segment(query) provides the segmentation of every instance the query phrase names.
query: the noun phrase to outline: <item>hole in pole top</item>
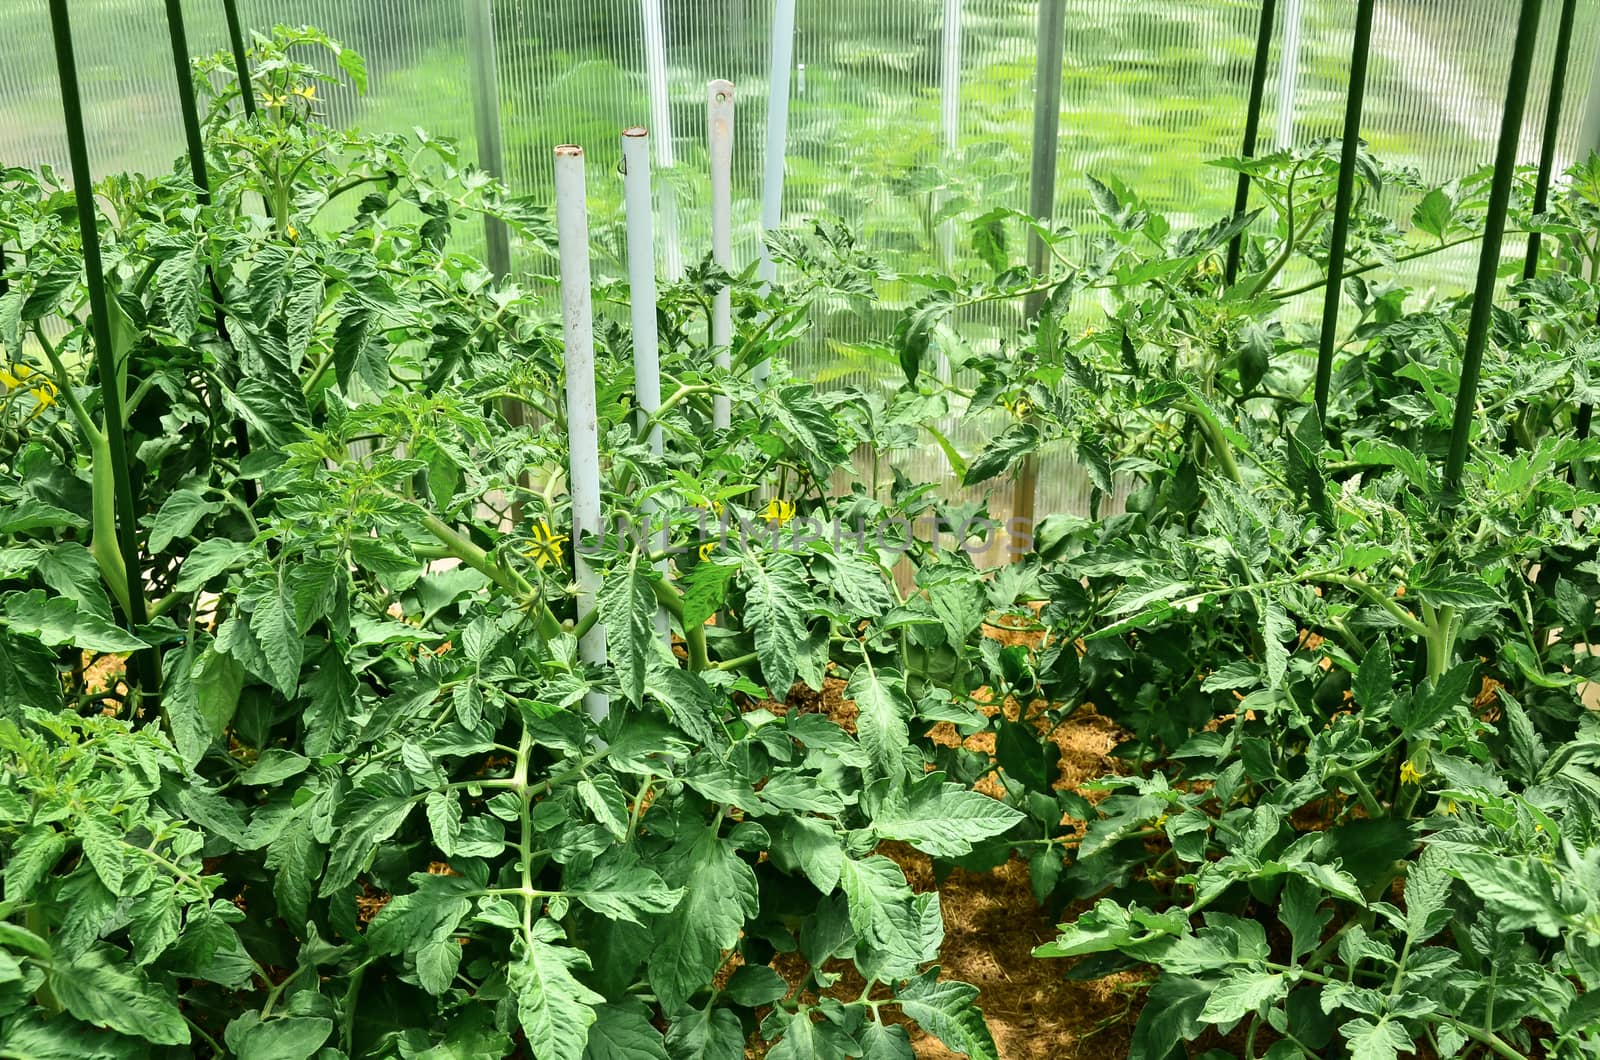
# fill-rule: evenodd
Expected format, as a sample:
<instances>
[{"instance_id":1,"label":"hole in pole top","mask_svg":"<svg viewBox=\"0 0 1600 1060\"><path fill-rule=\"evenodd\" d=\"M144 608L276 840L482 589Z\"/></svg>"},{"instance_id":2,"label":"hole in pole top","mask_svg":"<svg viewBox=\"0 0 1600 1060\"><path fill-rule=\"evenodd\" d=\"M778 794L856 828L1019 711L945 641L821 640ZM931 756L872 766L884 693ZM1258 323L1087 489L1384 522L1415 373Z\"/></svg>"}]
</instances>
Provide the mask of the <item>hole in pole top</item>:
<instances>
[{"instance_id":1,"label":"hole in pole top","mask_svg":"<svg viewBox=\"0 0 1600 1060\"><path fill-rule=\"evenodd\" d=\"M581 146L573 144L564 144L556 146L553 152L558 156L583 156L583 150Z\"/></svg>"},{"instance_id":2,"label":"hole in pole top","mask_svg":"<svg viewBox=\"0 0 1600 1060\"><path fill-rule=\"evenodd\" d=\"M648 135L648 131L646 127L640 126L635 126L624 129L621 136L632 138L644 137Z\"/></svg>"}]
</instances>

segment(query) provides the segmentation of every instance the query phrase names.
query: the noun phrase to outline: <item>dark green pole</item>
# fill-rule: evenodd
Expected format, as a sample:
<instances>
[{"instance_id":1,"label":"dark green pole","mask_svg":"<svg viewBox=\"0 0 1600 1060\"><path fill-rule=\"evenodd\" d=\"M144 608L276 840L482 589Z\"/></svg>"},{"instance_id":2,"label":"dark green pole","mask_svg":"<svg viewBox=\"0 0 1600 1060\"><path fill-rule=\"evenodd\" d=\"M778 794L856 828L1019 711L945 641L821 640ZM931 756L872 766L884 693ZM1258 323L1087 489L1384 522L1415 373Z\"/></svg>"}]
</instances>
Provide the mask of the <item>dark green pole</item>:
<instances>
[{"instance_id":1,"label":"dark green pole","mask_svg":"<svg viewBox=\"0 0 1600 1060\"><path fill-rule=\"evenodd\" d=\"M178 90L180 109L190 161L192 178L198 189L201 203L210 203L210 189L206 162L199 124L186 33L180 0L166 0L166 11Z\"/></svg>"},{"instance_id":2,"label":"dark green pole","mask_svg":"<svg viewBox=\"0 0 1600 1060\"><path fill-rule=\"evenodd\" d=\"M180 0L166 0L166 10L181 112L190 161L192 178L198 190L200 204L209 204L211 197L208 172L194 91L185 26ZM213 323L219 339L231 348L231 342L224 312L222 292L208 263L206 273L216 310ZM235 418L232 431L240 459L247 456L250 450L247 430L242 420ZM241 486L246 503L253 505L259 495L254 480L243 479Z\"/></svg>"},{"instance_id":3,"label":"dark green pole","mask_svg":"<svg viewBox=\"0 0 1600 1060\"><path fill-rule=\"evenodd\" d=\"M1065 0L1039 0L1033 133L1029 209L1030 216L1048 223L1054 214L1060 117L1060 93L1065 44ZM1032 536L1038 477L1037 463L1034 454L1028 454L1020 465L1015 488L1012 513L1014 524L1022 526L1027 535ZM1030 231L1028 255L1030 270L1041 278L1048 269L1048 249L1037 233ZM1024 311L1027 321L1036 319L1044 302L1044 292L1035 292L1025 296Z\"/></svg>"},{"instance_id":4,"label":"dark green pole","mask_svg":"<svg viewBox=\"0 0 1600 1060\"><path fill-rule=\"evenodd\" d=\"M103 429L113 468L119 549L126 569L131 613L126 616L132 626L142 625L147 619L138 557L135 504L124 433L123 406L111 337L109 304L103 276L92 182L79 91L67 0L48 0L56 53L70 160L91 313L91 325L103 410ZM129 677L134 678L144 666L130 670ZM153 682L142 682L153 689Z\"/></svg>"},{"instance_id":5,"label":"dark green pole","mask_svg":"<svg viewBox=\"0 0 1600 1060\"><path fill-rule=\"evenodd\" d=\"M253 118L256 114L256 103L253 91L253 85L243 38L242 28L237 9L236 0L223 0L231 48L233 55L240 88L241 101L246 115Z\"/></svg>"},{"instance_id":6,"label":"dark green pole","mask_svg":"<svg viewBox=\"0 0 1600 1060\"><path fill-rule=\"evenodd\" d=\"M1333 361L1337 340L1338 320L1350 215L1353 204L1354 182L1364 101L1374 7L1374 0L1358 0L1337 191L1331 236L1324 309L1315 386L1315 403L1320 422L1326 424Z\"/></svg>"},{"instance_id":7,"label":"dark green pole","mask_svg":"<svg viewBox=\"0 0 1600 1060\"><path fill-rule=\"evenodd\" d=\"M1247 109L1242 155L1246 159L1255 157L1271 41L1273 35L1277 0L1263 0L1258 30ZM1226 263L1225 280L1229 287L1236 281L1241 257L1244 234L1240 232L1230 242ZM1234 212L1236 218L1242 216L1248 208L1249 196L1249 175L1242 172L1238 176Z\"/></svg>"},{"instance_id":8,"label":"dark green pole","mask_svg":"<svg viewBox=\"0 0 1600 1060\"><path fill-rule=\"evenodd\" d=\"M1532 212L1536 215L1544 212L1547 207L1560 128L1575 19L1576 0L1564 0L1560 15L1553 57L1553 66L1546 110ZM1536 231L1529 234L1524 267L1524 279L1531 280L1537 275L1541 233Z\"/></svg>"},{"instance_id":9,"label":"dark green pole","mask_svg":"<svg viewBox=\"0 0 1600 1060\"><path fill-rule=\"evenodd\" d=\"M1451 501L1460 497L1460 481L1466 459L1476 405L1476 392L1491 319L1495 288L1521 130L1540 19L1542 0L1522 0L1496 155L1471 314L1469 322L1444 480L1446 500Z\"/></svg>"}]
</instances>

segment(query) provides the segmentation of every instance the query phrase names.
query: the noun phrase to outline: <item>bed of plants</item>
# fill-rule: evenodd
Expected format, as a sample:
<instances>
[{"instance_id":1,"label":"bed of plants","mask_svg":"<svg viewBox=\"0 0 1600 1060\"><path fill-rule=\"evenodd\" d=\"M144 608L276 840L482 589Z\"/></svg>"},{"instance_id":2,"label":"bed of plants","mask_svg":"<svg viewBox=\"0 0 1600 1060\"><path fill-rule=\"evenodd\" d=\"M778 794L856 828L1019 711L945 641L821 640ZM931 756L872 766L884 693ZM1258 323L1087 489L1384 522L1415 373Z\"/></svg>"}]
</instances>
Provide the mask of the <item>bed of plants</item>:
<instances>
[{"instance_id":1,"label":"bed of plants","mask_svg":"<svg viewBox=\"0 0 1600 1060\"><path fill-rule=\"evenodd\" d=\"M634 403L625 286L602 281L597 383L608 534L572 543L559 337L549 291L500 282L451 247L451 230L495 215L533 246L552 240L542 206L511 198L437 140L341 134L318 121L319 61L359 84L360 60L312 31L278 31L254 50L260 117L241 116L223 63L202 63L209 202L186 175L113 177L97 188L113 357L95 358L74 197L51 172L0 171L0 972L0 1056L707 1058L910 1058L913 1026L973 1059L998 1057L973 986L941 977L939 892L913 890L891 852L904 846L974 872L1026 858L1039 902L1064 912L1060 939L1039 952L1079 978L1135 970L1148 997L1132 1035L1135 1057L1600 1056L1599 724L1582 700L1600 582L1581 408L1592 402L1600 160L1579 167L1539 218L1518 193L1513 229L1541 228L1552 262L1497 303L1462 489L1442 481L1468 297L1406 287L1408 261L1478 238L1487 173L1434 189L1367 159L1346 287L1353 302L1325 424L1308 403L1315 338L1287 281L1323 263L1337 165L1322 149L1249 161L1261 212L1181 232L1109 176L1092 184L1102 226L1073 234L993 210L970 223L982 276L897 276L830 223L773 238L784 282L768 290L703 264L660 295L665 400L642 422ZM1069 447L1106 494L1133 483L1127 511L1052 515L1027 531L1020 561L980 571L968 551L990 524L985 491L1047 447ZM877 351L904 369L894 388L824 390L782 368L820 299L870 303L909 284L921 292ZM1090 708L1121 727L1115 770L1086 790L1057 790L1056 729ZM969 308L1044 295L1037 322L998 345L962 339ZM942 447L970 501L894 472L898 454ZM733 282L733 369L713 369L706 338L713 290ZM952 416L999 416L1008 422L977 452L959 453L942 430ZM597 612L580 621L572 582L575 547L605 571ZM1396 182L1420 199L1404 231L1372 206ZM593 621L607 630L609 665L583 665L576 646ZM993 737L994 754L929 739L936 725ZM117 547L118 490L135 497L135 549ZM1054 251L1043 276L1017 265L1029 230ZM1240 280L1224 282L1226 244L1248 228ZM119 408L126 460L113 460L106 417ZM733 400L731 429L710 428L715 397ZM748 369L770 357L779 367L759 390ZM938 355L956 368L953 385L925 370ZM818 709L830 685L849 709Z\"/></svg>"}]
</instances>

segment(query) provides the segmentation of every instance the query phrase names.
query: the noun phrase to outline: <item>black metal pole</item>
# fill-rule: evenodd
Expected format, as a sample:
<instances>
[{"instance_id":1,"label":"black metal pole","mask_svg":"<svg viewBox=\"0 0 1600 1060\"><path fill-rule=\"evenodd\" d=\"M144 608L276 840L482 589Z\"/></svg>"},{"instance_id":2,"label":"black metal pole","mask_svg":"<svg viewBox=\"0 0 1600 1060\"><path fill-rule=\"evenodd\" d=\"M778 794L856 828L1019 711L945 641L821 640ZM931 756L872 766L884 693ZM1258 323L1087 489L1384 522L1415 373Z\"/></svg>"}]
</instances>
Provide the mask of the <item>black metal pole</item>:
<instances>
[{"instance_id":1,"label":"black metal pole","mask_svg":"<svg viewBox=\"0 0 1600 1060\"><path fill-rule=\"evenodd\" d=\"M1337 341L1338 320L1350 213L1353 205L1354 181L1364 100L1374 6L1374 0L1358 0L1335 210L1331 234L1326 290L1315 385L1315 403L1320 422L1326 423L1333 360Z\"/></svg>"},{"instance_id":2,"label":"black metal pole","mask_svg":"<svg viewBox=\"0 0 1600 1060\"><path fill-rule=\"evenodd\" d=\"M1465 464L1476 405L1476 392L1491 319L1495 288L1525 106L1543 0L1522 0L1497 148L1471 316L1469 322L1444 479L1446 500L1460 498L1460 478Z\"/></svg>"},{"instance_id":3,"label":"black metal pole","mask_svg":"<svg viewBox=\"0 0 1600 1060\"><path fill-rule=\"evenodd\" d=\"M1536 215L1544 212L1547 207L1560 128L1575 19L1576 0L1564 0L1560 15L1553 57L1553 65L1545 117L1532 211ZM1529 234L1524 267L1524 279L1531 280L1537 275L1541 233L1536 231Z\"/></svg>"},{"instance_id":4,"label":"black metal pole","mask_svg":"<svg viewBox=\"0 0 1600 1060\"><path fill-rule=\"evenodd\" d=\"M135 504L124 433L123 402L111 336L109 303L104 281L91 177L67 0L48 0L59 75L65 124L91 313L91 326L103 411L103 432L113 468L118 543L127 575L128 621L136 627L147 620L138 556ZM130 680L145 667L129 668Z\"/></svg>"},{"instance_id":5,"label":"black metal pole","mask_svg":"<svg viewBox=\"0 0 1600 1060\"><path fill-rule=\"evenodd\" d=\"M1277 0L1263 0L1258 30L1247 109L1242 155L1246 159L1254 157L1256 151L1270 48L1274 27ZM1236 281L1241 258L1244 233L1235 234L1230 243L1226 262L1225 281L1230 286ZM1236 218L1242 216L1249 206L1249 175L1242 172L1238 176L1234 212Z\"/></svg>"},{"instance_id":6,"label":"black metal pole","mask_svg":"<svg viewBox=\"0 0 1600 1060\"><path fill-rule=\"evenodd\" d=\"M236 0L223 0L230 41L240 88L241 103L247 116L254 117L257 111L250 71L243 39L242 28L237 9Z\"/></svg>"}]
</instances>

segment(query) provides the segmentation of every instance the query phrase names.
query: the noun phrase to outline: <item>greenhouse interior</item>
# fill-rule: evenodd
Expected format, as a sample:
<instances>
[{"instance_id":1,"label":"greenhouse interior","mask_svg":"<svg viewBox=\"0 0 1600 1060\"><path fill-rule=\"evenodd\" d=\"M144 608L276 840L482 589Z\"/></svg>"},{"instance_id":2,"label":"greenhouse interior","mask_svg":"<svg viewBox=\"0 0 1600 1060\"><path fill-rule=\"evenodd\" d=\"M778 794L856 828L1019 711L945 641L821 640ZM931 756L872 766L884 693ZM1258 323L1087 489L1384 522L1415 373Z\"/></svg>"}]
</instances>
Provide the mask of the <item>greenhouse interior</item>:
<instances>
[{"instance_id":1,"label":"greenhouse interior","mask_svg":"<svg viewBox=\"0 0 1600 1060\"><path fill-rule=\"evenodd\" d=\"M1600 1058L1600 448L1600 0L6 0L0 10L0 1060L899 1060Z\"/></svg>"}]
</instances>

